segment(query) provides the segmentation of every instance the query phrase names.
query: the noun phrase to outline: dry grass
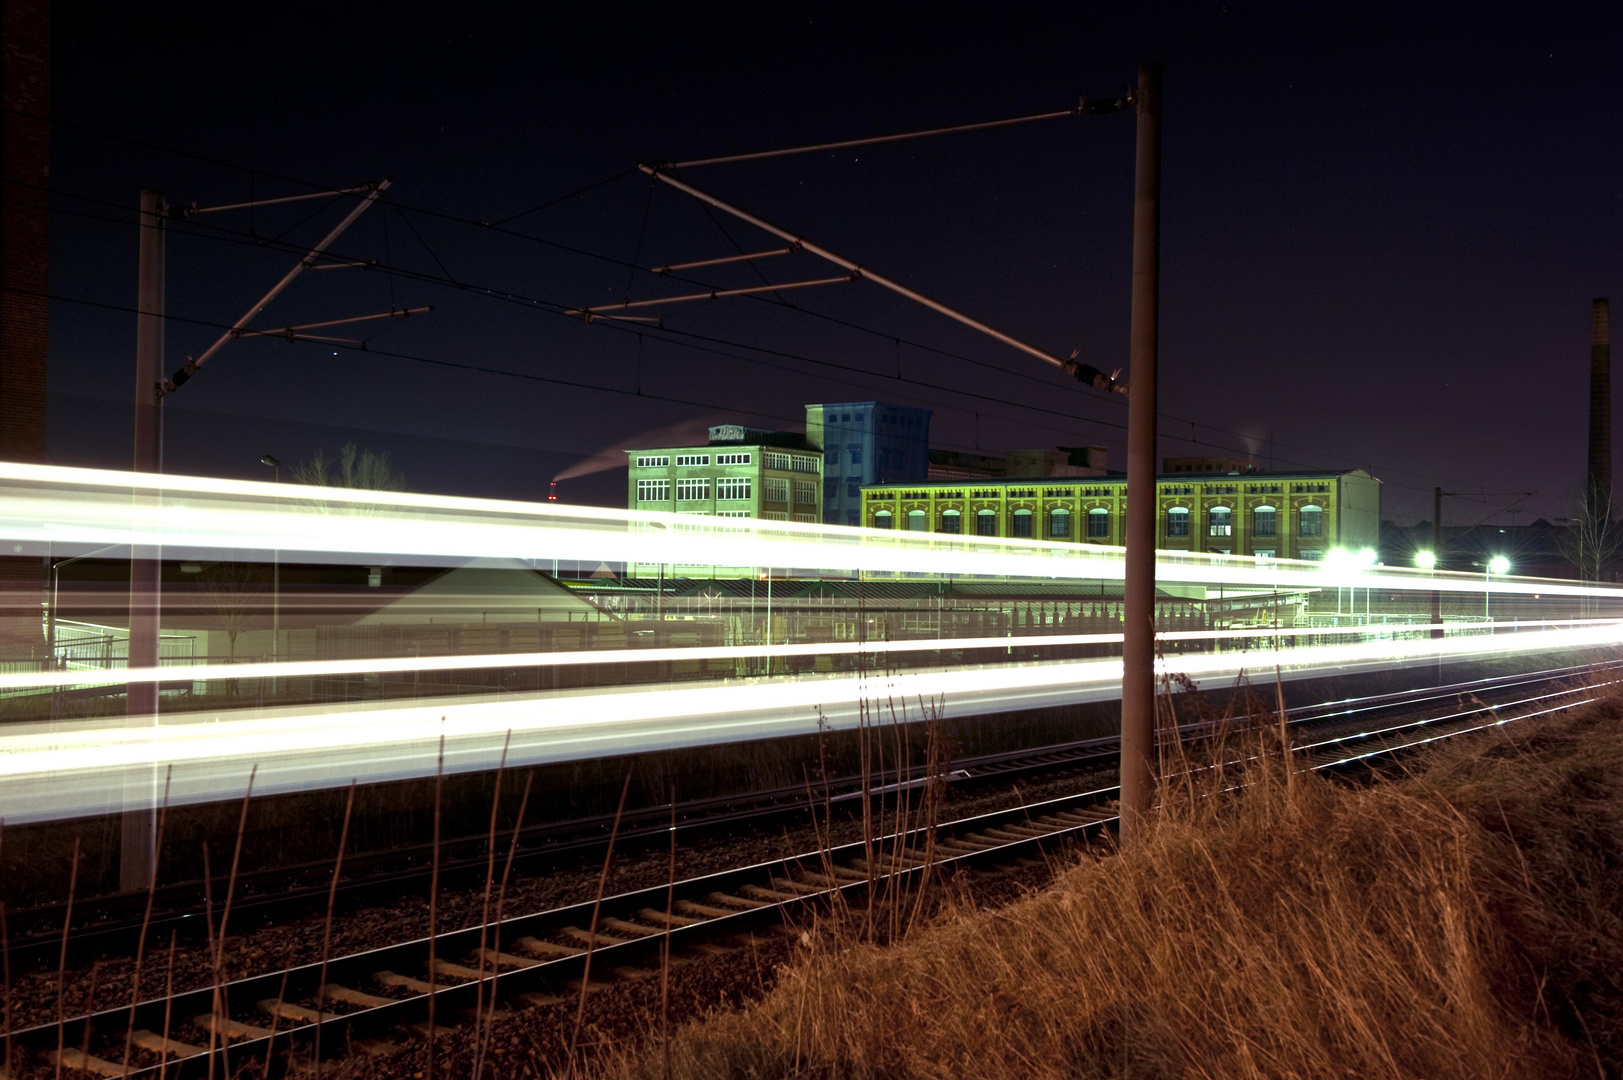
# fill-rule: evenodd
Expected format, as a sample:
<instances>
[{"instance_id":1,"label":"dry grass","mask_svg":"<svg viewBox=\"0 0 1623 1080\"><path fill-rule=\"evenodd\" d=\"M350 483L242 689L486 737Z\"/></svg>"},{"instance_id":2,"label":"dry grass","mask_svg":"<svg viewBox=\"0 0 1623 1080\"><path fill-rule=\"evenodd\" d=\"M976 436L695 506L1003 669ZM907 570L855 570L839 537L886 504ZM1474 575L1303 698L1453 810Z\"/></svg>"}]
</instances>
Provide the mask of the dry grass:
<instances>
[{"instance_id":1,"label":"dry grass","mask_svg":"<svg viewBox=\"0 0 1623 1080\"><path fill-rule=\"evenodd\" d=\"M953 903L899 946L866 945L847 932L820 932L761 1002L744 1010L716 1012L672 1039L669 1073L659 1053L627 1055L608 1070L627 1078L952 1077L1000 1078L1189 1077L1507 1078L1623 1075L1623 737L1616 726L1623 707L1615 700L1572 719L1528 725L1443 750L1405 777L1354 789L1303 776L1288 786L1264 730L1245 735L1265 756L1246 769L1250 786L1236 798L1213 772L1164 791L1165 810L1145 844L1114 858L1080 861L1047 889L993 912Z\"/></svg>"}]
</instances>

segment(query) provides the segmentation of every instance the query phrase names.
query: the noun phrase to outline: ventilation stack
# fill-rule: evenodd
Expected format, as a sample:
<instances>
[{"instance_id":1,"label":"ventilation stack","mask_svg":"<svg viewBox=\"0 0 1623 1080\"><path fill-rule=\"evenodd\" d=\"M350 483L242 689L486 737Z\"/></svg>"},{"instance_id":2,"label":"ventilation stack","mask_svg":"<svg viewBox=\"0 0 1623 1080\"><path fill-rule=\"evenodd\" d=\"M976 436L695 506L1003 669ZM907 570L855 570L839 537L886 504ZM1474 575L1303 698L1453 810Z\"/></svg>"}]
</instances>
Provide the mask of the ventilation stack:
<instances>
[{"instance_id":1,"label":"ventilation stack","mask_svg":"<svg viewBox=\"0 0 1623 1080\"><path fill-rule=\"evenodd\" d=\"M1609 508L1612 495L1612 430L1609 312L1609 304L1607 298L1597 298L1593 300L1592 323L1591 380L1587 483L1590 496L1599 500L1599 505Z\"/></svg>"}]
</instances>

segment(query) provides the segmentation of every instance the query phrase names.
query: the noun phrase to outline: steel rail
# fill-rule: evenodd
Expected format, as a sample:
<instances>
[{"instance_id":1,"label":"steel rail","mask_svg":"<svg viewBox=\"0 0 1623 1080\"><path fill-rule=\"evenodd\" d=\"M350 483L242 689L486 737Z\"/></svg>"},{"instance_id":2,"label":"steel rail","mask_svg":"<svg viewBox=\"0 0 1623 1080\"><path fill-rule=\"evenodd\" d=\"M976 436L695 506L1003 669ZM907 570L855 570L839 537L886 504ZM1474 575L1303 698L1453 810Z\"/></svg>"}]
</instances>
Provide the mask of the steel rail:
<instances>
[{"instance_id":1,"label":"steel rail","mask_svg":"<svg viewBox=\"0 0 1623 1080\"><path fill-rule=\"evenodd\" d=\"M784 925L796 910L836 894L855 894L881 881L910 878L932 867L1008 865L1047 843L1083 840L1117 822L1113 786L836 847L620 894L600 903L591 902L435 935L382 948L329 961L320 984L321 965L312 964L237 980L220 989L229 1013L218 1014L214 986L16 1032L12 1037L39 1056L68 1068L119 1076L122 1064L74 1049L58 1053L49 1046L89 1046L96 1031L106 1039L132 1031L135 1045L156 1050L163 1063L127 1069L127 1076L199 1077L222 1065L225 1075L249 1061L273 1060L280 1039L282 1068L310 1057L317 1038L322 1060L332 1061L361 1034L422 1027L431 1013L443 1017L471 1010L481 1001L542 1005L565 1000L553 993L570 979L577 994L589 951L604 969L635 979L652 973L643 968L665 939L675 949L758 928L771 920ZM1575 687L1521 699L1513 705L1539 704L1561 697L1577 699L1508 717L1500 711L1509 705L1484 706L1292 748L1317 770L1343 768L1461 735L1551 714L1599 699L1594 687ZM171 1014L214 1034L222 1042L218 1050L173 1038L166 1021ZM682 899L665 907L666 890Z\"/></svg>"},{"instance_id":2,"label":"steel rail","mask_svg":"<svg viewBox=\"0 0 1623 1080\"><path fill-rule=\"evenodd\" d=\"M1319 726L1470 695L1499 693L1623 666L1622 661L1456 681L1450 684L1298 705L1286 709L1290 726ZM1025 776L1052 774L1113 760L1119 743L1116 736L1101 737L956 759L944 764L954 787L983 786ZM330 885L330 860L239 874L233 922L242 928L291 919L324 902ZM806 812L805 786L793 785L679 803L679 832L689 837ZM346 856L346 869L365 875L340 884L341 908L388 900L423 879L431 844L418 844ZM533 825L524 829L513 869L523 875L546 871L571 858L586 857L600 850L613 823L611 814ZM143 918L146 893L77 900L75 906L87 924L70 936L70 959L133 950ZM20 969L58 960L65 903L57 902L8 912L11 964ZM159 886L148 940L162 939L164 930L197 931L197 897L206 891L200 879ZM486 868L485 836L460 837L441 845L442 875L448 883L480 877ZM620 846L669 837L668 805L632 810L622 817ZM921 764L904 773L892 768L870 778L869 795L886 796L922 784L928 771ZM842 775L827 784L830 801L841 806L863 796L862 777ZM1180 728L1185 738L1202 736L1209 725L1193 722ZM212 882L217 893L226 887L225 876Z\"/></svg>"}]
</instances>

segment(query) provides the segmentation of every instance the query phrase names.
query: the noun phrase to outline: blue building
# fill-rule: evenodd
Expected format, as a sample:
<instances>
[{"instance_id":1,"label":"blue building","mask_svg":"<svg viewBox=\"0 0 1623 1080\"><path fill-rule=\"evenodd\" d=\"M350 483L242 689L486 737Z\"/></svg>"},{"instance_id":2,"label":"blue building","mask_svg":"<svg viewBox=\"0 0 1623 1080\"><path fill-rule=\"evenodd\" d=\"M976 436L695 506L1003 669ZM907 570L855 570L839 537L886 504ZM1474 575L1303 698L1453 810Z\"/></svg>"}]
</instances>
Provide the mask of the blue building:
<instances>
[{"instance_id":1,"label":"blue building","mask_svg":"<svg viewBox=\"0 0 1623 1080\"><path fill-rule=\"evenodd\" d=\"M870 401L806 406L806 445L824 452L822 521L827 524L857 526L862 522L862 486L869 484L925 480L929 474L930 411Z\"/></svg>"}]
</instances>

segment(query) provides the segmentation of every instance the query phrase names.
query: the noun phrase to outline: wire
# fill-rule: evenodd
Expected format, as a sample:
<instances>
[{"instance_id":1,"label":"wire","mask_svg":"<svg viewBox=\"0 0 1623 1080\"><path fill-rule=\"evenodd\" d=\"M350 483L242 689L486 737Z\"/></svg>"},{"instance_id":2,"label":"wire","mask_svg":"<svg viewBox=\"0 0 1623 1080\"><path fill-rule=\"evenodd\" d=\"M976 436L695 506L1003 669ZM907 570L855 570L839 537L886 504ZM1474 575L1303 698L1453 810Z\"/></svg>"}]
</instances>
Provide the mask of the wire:
<instances>
[{"instance_id":1,"label":"wire","mask_svg":"<svg viewBox=\"0 0 1623 1080\"><path fill-rule=\"evenodd\" d=\"M597 181L563 195L544 202L529 209L494 222L484 223L487 227L498 227L555 205L572 199L625 177L638 174L640 170L632 168Z\"/></svg>"}]
</instances>

